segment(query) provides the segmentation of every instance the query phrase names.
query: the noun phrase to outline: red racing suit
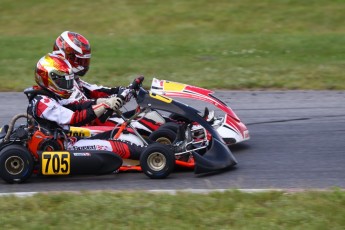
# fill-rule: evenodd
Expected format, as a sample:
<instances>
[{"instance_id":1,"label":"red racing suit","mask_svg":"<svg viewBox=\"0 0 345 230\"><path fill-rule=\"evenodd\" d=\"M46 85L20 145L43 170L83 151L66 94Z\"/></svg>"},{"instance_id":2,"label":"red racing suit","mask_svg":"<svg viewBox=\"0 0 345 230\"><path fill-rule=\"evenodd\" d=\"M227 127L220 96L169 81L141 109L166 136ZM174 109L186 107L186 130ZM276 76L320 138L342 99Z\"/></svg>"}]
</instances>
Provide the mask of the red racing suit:
<instances>
[{"instance_id":1,"label":"red racing suit","mask_svg":"<svg viewBox=\"0 0 345 230\"><path fill-rule=\"evenodd\" d=\"M95 103L93 100L88 100L67 104L69 105L62 105L61 99L46 90L39 90L38 93L33 93L29 99L29 103L27 111L41 126L49 130L53 130L57 128L61 128L65 130L69 130L69 126L81 126L91 122L97 118L92 108ZM74 137L70 137L67 149L74 150L102 150L111 151L119 155L125 159L139 159L141 152L147 147L136 145L128 142L117 140L97 139L97 135L93 137L78 140ZM102 137L107 136L102 133Z\"/></svg>"},{"instance_id":2,"label":"red racing suit","mask_svg":"<svg viewBox=\"0 0 345 230\"><path fill-rule=\"evenodd\" d=\"M65 105L77 102L93 99L102 98L106 98L115 95L119 92L120 87L109 88L107 87L99 86L94 84L90 84L82 80L78 77L79 78L75 78L74 83L73 92L71 96L67 99L61 99L61 104Z\"/></svg>"},{"instance_id":3,"label":"red racing suit","mask_svg":"<svg viewBox=\"0 0 345 230\"><path fill-rule=\"evenodd\" d=\"M98 98L105 98L110 96L115 95L120 91L120 87L111 88L100 86L94 84L90 84L82 80L79 77L74 80L73 94L67 99L60 100L60 104L66 106L72 105L76 103L96 100ZM158 129L162 123L161 119L159 120L155 120L144 117L137 121L133 121L132 125L140 131L143 135L149 135L153 131ZM99 119L95 119L88 123L89 125L100 126L108 126L112 127L124 123L123 119L114 114L108 118L105 122L101 122ZM131 110L124 113L124 117L128 117L133 115L135 111Z\"/></svg>"},{"instance_id":4,"label":"red racing suit","mask_svg":"<svg viewBox=\"0 0 345 230\"><path fill-rule=\"evenodd\" d=\"M116 87L108 88L110 87L99 86L95 84L90 84L83 80L79 78L75 78L75 80L77 83L79 87L83 91L85 96L90 99L104 98L112 95L116 95L119 91L120 87Z\"/></svg>"}]
</instances>

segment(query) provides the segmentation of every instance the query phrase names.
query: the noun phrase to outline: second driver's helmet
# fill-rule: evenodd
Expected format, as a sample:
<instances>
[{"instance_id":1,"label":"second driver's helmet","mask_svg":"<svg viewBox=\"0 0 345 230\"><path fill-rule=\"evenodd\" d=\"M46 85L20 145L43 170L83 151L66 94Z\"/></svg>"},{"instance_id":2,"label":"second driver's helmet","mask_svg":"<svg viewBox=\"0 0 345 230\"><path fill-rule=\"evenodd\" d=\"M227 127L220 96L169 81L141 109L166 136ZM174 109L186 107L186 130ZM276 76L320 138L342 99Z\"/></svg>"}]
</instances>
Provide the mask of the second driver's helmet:
<instances>
[{"instance_id":1,"label":"second driver's helmet","mask_svg":"<svg viewBox=\"0 0 345 230\"><path fill-rule=\"evenodd\" d=\"M73 91L74 75L72 69L72 67L68 61L64 57L57 55L49 53L43 57L39 60L36 66L35 73L35 80L38 85L44 88L58 96L65 99L70 97Z\"/></svg>"},{"instance_id":2,"label":"second driver's helmet","mask_svg":"<svg viewBox=\"0 0 345 230\"><path fill-rule=\"evenodd\" d=\"M56 40L53 49L54 53L57 53L62 55L69 61L73 68L74 73L79 76L84 76L89 68L91 56L91 47L89 41L85 37L78 33L68 31L64 31Z\"/></svg>"}]
</instances>

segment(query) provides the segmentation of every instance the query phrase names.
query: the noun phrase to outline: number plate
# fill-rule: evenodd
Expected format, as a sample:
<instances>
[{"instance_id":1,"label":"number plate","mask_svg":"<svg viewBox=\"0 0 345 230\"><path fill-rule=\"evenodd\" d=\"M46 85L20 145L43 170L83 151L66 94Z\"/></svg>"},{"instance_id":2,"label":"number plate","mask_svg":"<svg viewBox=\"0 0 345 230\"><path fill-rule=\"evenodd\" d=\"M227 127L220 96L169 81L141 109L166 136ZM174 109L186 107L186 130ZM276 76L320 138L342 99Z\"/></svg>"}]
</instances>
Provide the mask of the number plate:
<instances>
[{"instance_id":1,"label":"number plate","mask_svg":"<svg viewBox=\"0 0 345 230\"><path fill-rule=\"evenodd\" d=\"M70 153L68 152L43 152L41 162L42 162L41 167L41 171L43 175L69 175L70 173Z\"/></svg>"}]
</instances>

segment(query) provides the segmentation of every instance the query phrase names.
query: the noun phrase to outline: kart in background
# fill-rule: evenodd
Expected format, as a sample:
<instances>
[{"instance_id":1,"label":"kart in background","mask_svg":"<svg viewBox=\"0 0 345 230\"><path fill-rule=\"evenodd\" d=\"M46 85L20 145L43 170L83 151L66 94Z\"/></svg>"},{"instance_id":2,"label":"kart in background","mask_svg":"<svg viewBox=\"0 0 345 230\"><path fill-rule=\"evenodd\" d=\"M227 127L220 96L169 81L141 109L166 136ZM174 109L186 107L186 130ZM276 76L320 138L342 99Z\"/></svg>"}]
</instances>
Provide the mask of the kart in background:
<instances>
[{"instance_id":1,"label":"kart in background","mask_svg":"<svg viewBox=\"0 0 345 230\"><path fill-rule=\"evenodd\" d=\"M111 136L120 140L124 130L137 137L136 143L141 142L141 145L145 145L149 146L152 142L158 142L170 146L174 153L174 163L170 164L169 160L163 154L159 154L154 158L150 158L150 161L140 161L140 164L128 165L123 165L119 171L124 171L134 169L144 171L146 175L152 178L163 178L170 174L174 166L176 165L193 169L196 174L213 172L227 168L237 164L237 162L227 145L219 134L205 117L197 110L190 106L168 97L145 90L142 86L133 93L138 105L136 112L132 117L126 118L118 111L118 116L125 120L120 126L115 128ZM169 113L184 118L188 117L188 120L178 121L170 118L156 130L151 133L147 138L140 133L131 123L138 122L142 118L153 111L159 114Z\"/></svg>"},{"instance_id":2,"label":"kart in background","mask_svg":"<svg viewBox=\"0 0 345 230\"><path fill-rule=\"evenodd\" d=\"M178 127L184 124L185 128L190 134L193 140L193 144L189 144L189 147L198 145L198 148L203 148L211 138L209 132L198 123L185 116L175 113L173 109L160 110L147 105L143 107L139 105L136 110L135 114L129 118L125 118L123 114L118 114L118 121L121 121L117 128L127 131L118 133L117 138L123 140L140 145L145 145L147 140L158 142L171 145L174 141L177 135ZM209 111L208 106L203 113L198 112L219 134L225 143L228 145L239 143L249 139L249 133L247 128L229 106L213 95L213 91L180 83L163 80L159 80L154 78L151 85L150 90L146 92L153 95L167 95L176 98L184 98L207 102L221 112L220 116L215 116L214 111ZM85 127L72 127L71 134L78 136L92 136L107 131L115 129L111 126L89 126ZM195 163L190 150L185 153L179 153L175 154L176 161L175 165L183 168L194 169ZM124 164L120 167L119 171L128 171L133 170L142 171L138 161L124 159ZM124 126L120 124L126 121Z\"/></svg>"},{"instance_id":3,"label":"kart in background","mask_svg":"<svg viewBox=\"0 0 345 230\"><path fill-rule=\"evenodd\" d=\"M122 130L126 130L126 133L121 132L117 133L116 138L128 141L140 145L147 145L147 139L169 145L173 144L176 138L179 126L183 126L186 131L186 136L191 138L186 145L194 151L203 152L211 138L211 134L191 116L187 116L176 113L174 108L168 106L164 109L153 106L149 100L146 104L139 103L142 99L137 98L138 106L136 110L136 114L130 118L126 118L121 114L118 113L119 120L126 121L120 126ZM212 95L213 91L197 87L179 83L163 80L159 80L154 78L152 82L150 91L146 91L141 87L141 91L154 96L165 95L182 98L205 101L219 109L224 115L215 117L214 110L210 112L206 106L204 113L196 112L215 129L227 145L238 143L249 139L249 133L247 128L244 124L232 110L232 109L219 99ZM194 169L195 163L194 158L190 150L185 152L175 153L175 165L183 168ZM120 171L127 171L131 170L142 171L139 163L135 161L129 161L125 159L122 167L120 167ZM113 129L113 127L97 126L84 127L91 136L104 131ZM186 110L191 107L186 105Z\"/></svg>"}]
</instances>

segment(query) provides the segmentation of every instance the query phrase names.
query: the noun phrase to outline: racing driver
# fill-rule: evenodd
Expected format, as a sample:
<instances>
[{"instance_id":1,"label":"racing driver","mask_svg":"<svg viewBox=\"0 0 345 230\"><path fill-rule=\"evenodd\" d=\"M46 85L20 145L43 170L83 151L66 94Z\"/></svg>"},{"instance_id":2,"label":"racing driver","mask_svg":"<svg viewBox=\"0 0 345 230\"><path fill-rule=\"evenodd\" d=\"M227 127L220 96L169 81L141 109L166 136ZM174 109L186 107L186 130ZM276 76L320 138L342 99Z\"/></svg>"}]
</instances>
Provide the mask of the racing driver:
<instances>
[{"instance_id":1,"label":"racing driver","mask_svg":"<svg viewBox=\"0 0 345 230\"><path fill-rule=\"evenodd\" d=\"M28 113L43 127L49 130L53 130L57 128L68 130L70 125L79 126L89 123L104 114L107 109L118 110L123 104L125 95L118 95L107 98L98 103L94 100L89 100L72 103L67 105L63 105L62 101L69 98L73 91L74 76L71 65L66 59L61 56L49 53L40 59L37 64L35 71L35 80L38 85L34 89L30 95L29 100ZM118 140L106 139L101 139L97 135L91 138L78 140L74 137L69 137L69 143L67 148L76 150L87 149L105 150L114 152L124 159L139 159L141 153L145 147L136 145L128 142Z\"/></svg>"},{"instance_id":2,"label":"racing driver","mask_svg":"<svg viewBox=\"0 0 345 230\"><path fill-rule=\"evenodd\" d=\"M120 87L111 88L100 86L94 84L90 84L86 82L80 78L88 72L90 63L91 55L91 47L89 41L85 37L78 33L68 31L64 31L56 40L53 47L53 54L62 56L71 64L73 73L75 74L74 80L75 80L74 91L68 99L69 101L92 99L102 98L117 94Z\"/></svg>"},{"instance_id":3,"label":"racing driver","mask_svg":"<svg viewBox=\"0 0 345 230\"><path fill-rule=\"evenodd\" d=\"M89 41L82 35L75 32L65 31L60 34L53 45L53 54L59 55L63 57L71 64L74 75L74 84L73 91L70 97L62 100L63 105L90 99L97 99L106 98L117 94L121 91L127 90L121 86L112 88L100 86L94 84L90 84L80 78L88 72L91 58L91 47ZM144 127L145 130L155 130L162 124L151 119L146 119L145 117L140 120L138 126L134 121L133 125L140 130ZM92 125L107 126L114 126L123 123L122 119L115 115L113 115L105 121L101 121L97 119L92 122ZM132 84L140 85L145 78L141 76L134 80ZM122 114L126 117L128 117L134 114L134 110ZM126 97L127 102L131 97Z\"/></svg>"}]
</instances>

